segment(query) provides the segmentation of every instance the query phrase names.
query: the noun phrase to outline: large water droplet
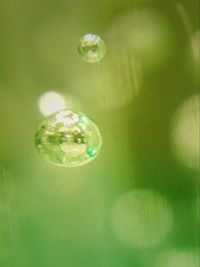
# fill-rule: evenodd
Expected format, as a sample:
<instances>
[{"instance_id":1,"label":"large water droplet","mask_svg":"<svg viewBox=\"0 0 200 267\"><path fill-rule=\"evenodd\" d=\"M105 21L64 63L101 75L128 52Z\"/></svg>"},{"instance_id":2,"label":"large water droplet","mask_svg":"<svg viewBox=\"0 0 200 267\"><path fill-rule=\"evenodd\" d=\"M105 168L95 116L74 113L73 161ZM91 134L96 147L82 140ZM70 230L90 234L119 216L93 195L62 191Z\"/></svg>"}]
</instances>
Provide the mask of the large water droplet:
<instances>
[{"instance_id":1,"label":"large water droplet","mask_svg":"<svg viewBox=\"0 0 200 267\"><path fill-rule=\"evenodd\" d=\"M36 133L35 140L36 147L39 153L49 162L53 164L65 167L73 167L82 165L86 164L92 160L97 156L100 151L102 144L102 138L98 128L93 121L90 120L87 116L82 113L78 112L74 112L69 110L63 110L46 118L45 120L41 122Z\"/></svg>"},{"instance_id":2,"label":"large water droplet","mask_svg":"<svg viewBox=\"0 0 200 267\"><path fill-rule=\"evenodd\" d=\"M103 40L97 35L89 33L87 34L86 34L81 38L80 43L78 47L78 51L84 61L91 63L94 63L99 61L104 57L106 50L105 44Z\"/></svg>"}]
</instances>

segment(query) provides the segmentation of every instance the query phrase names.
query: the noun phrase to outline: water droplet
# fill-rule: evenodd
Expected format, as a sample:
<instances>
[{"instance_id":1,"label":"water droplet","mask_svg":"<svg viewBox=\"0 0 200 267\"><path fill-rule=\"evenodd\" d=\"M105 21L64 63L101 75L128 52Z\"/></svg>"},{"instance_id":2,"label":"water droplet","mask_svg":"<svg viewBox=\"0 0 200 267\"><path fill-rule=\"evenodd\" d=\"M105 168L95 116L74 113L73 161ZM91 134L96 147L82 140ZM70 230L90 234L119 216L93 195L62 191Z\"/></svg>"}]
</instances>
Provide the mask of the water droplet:
<instances>
[{"instance_id":1,"label":"water droplet","mask_svg":"<svg viewBox=\"0 0 200 267\"><path fill-rule=\"evenodd\" d=\"M81 38L80 43L78 47L78 51L84 61L91 63L94 63L99 61L104 57L106 50L105 44L103 40L97 35L89 33L87 34L86 34Z\"/></svg>"},{"instance_id":2,"label":"water droplet","mask_svg":"<svg viewBox=\"0 0 200 267\"><path fill-rule=\"evenodd\" d=\"M82 165L86 164L92 160L97 156L100 151L102 144L102 140L101 135L97 126L87 116L82 113L78 112L74 112L69 110L63 110L46 118L45 120L41 122L36 133L35 140L36 147L38 151L44 158L44 159L53 164L65 167L73 167Z\"/></svg>"}]
</instances>

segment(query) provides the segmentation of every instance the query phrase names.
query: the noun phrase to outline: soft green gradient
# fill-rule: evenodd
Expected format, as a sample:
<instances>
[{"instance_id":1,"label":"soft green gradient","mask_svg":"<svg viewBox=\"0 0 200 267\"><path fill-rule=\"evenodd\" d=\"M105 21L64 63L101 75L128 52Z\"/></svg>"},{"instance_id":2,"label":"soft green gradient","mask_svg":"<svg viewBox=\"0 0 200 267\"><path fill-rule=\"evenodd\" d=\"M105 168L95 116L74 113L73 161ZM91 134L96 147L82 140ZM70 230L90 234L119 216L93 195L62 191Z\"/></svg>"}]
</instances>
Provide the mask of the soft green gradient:
<instances>
[{"instance_id":1,"label":"soft green gradient","mask_svg":"<svg viewBox=\"0 0 200 267\"><path fill-rule=\"evenodd\" d=\"M176 2L171 0L167 1L147 0L53 1L0 0L0 112L1 116L0 139L0 267L197 267L199 244L199 164L196 164L199 156L199 135L198 114L199 101L195 102L195 108L190 104L196 97L199 85L199 66L197 38L199 27L198 4L197 0ZM82 112L95 121L103 137L103 148L95 160L84 166L73 168L63 168L51 165L39 156L34 146L34 136L39 124L44 118L39 109L38 102L41 96L48 91L59 92L65 99L67 108ZM83 61L77 51L80 39L87 32L98 34L105 42L107 52L101 62L91 64Z\"/></svg>"}]
</instances>

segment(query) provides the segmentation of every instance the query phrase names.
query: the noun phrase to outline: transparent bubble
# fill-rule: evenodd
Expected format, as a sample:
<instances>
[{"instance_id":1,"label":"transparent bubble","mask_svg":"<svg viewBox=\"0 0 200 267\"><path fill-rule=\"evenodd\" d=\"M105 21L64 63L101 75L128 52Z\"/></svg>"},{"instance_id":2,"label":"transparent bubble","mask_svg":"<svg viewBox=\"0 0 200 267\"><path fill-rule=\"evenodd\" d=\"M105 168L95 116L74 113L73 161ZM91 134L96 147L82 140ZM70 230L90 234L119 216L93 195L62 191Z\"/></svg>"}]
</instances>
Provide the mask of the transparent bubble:
<instances>
[{"instance_id":1,"label":"transparent bubble","mask_svg":"<svg viewBox=\"0 0 200 267\"><path fill-rule=\"evenodd\" d=\"M42 121L36 133L35 140L36 147L39 153L49 162L53 164L65 167L71 167L80 166L86 164L92 160L97 156L100 151L102 144L102 139L99 130L95 124L85 115L79 112L75 112L68 110L63 110L46 118L44 121Z\"/></svg>"},{"instance_id":2,"label":"transparent bubble","mask_svg":"<svg viewBox=\"0 0 200 267\"><path fill-rule=\"evenodd\" d=\"M105 44L103 40L97 35L89 33L87 34L86 34L81 38L80 43L78 47L78 51L84 61L91 63L94 63L99 61L104 57L106 50Z\"/></svg>"}]
</instances>

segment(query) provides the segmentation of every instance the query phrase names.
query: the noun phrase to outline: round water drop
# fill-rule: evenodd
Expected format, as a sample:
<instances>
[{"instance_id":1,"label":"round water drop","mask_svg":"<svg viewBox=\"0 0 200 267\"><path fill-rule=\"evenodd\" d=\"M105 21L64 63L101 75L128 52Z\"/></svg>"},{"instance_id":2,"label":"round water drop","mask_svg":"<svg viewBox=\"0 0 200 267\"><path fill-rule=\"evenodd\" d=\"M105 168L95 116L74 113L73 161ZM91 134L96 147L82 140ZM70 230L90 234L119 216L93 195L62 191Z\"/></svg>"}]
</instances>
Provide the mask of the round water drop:
<instances>
[{"instance_id":1,"label":"round water drop","mask_svg":"<svg viewBox=\"0 0 200 267\"><path fill-rule=\"evenodd\" d=\"M81 38L80 43L78 47L78 51L83 60L87 62L92 63L98 62L104 57L106 50L105 44L103 40L97 35L89 33L87 34L86 34Z\"/></svg>"},{"instance_id":2,"label":"round water drop","mask_svg":"<svg viewBox=\"0 0 200 267\"><path fill-rule=\"evenodd\" d=\"M86 164L92 160L97 156L100 151L102 144L102 138L98 128L93 121L90 120L87 116L82 113L69 110L64 110L47 117L44 121L43 120L39 126L35 136L35 141L36 147L39 153L49 162L56 165L66 167L71 167L80 166Z\"/></svg>"}]
</instances>

